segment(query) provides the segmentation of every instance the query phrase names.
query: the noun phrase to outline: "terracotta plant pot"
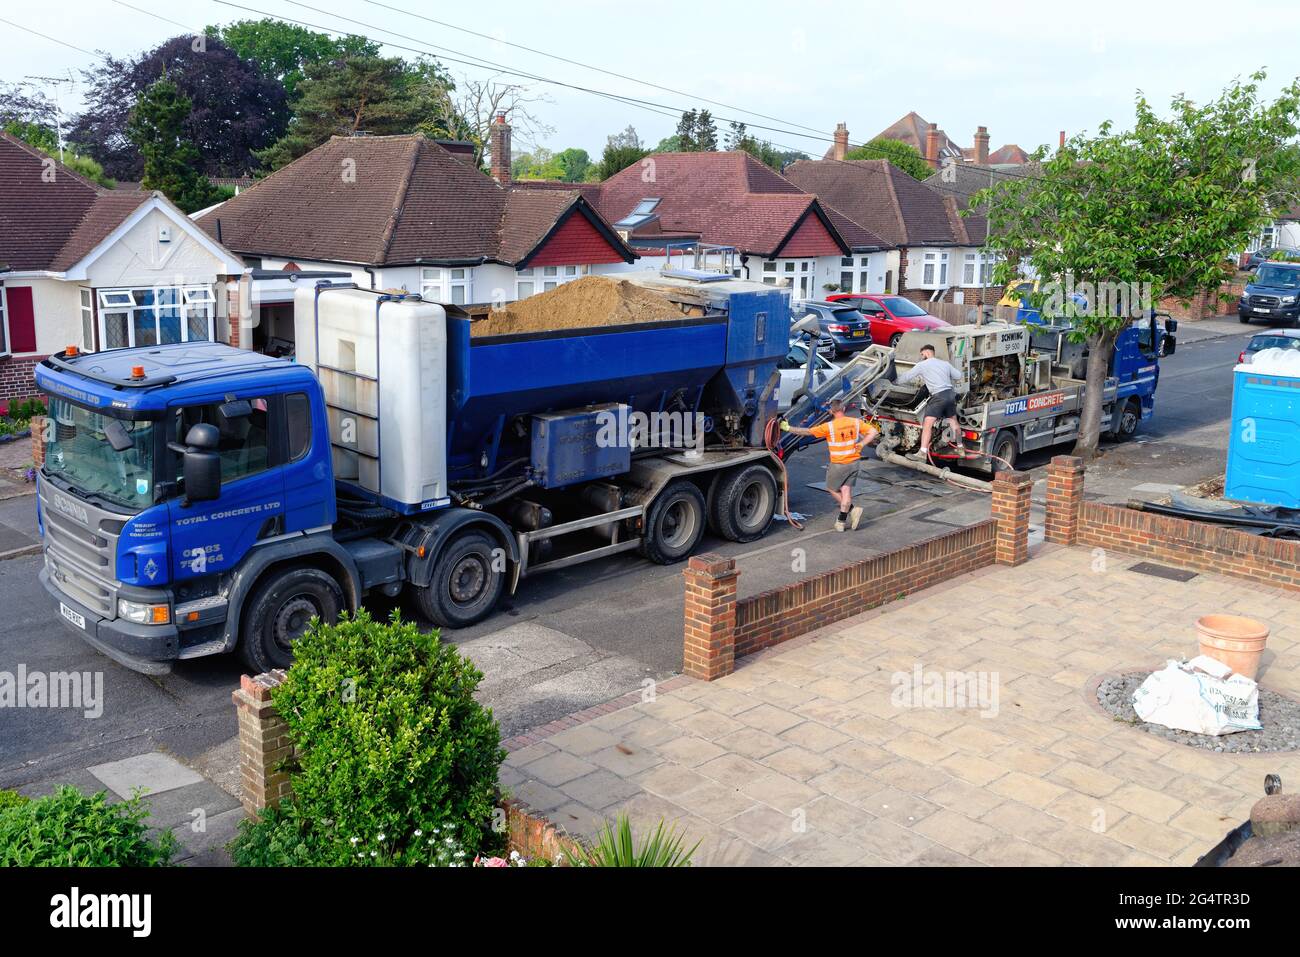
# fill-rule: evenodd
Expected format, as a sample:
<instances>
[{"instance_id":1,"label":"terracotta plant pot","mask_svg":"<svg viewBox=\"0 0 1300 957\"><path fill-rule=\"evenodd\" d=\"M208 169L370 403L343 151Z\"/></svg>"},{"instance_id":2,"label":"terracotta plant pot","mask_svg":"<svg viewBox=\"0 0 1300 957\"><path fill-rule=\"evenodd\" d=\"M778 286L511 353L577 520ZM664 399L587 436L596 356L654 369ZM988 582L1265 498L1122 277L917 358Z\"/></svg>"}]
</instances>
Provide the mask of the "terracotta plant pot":
<instances>
[{"instance_id":1,"label":"terracotta plant pot","mask_svg":"<svg viewBox=\"0 0 1300 957\"><path fill-rule=\"evenodd\" d=\"M1229 667L1236 673L1255 680L1257 675L1259 664L1270 630L1266 624L1249 618L1231 615L1215 614L1201 617L1196 622L1201 654L1214 658Z\"/></svg>"}]
</instances>

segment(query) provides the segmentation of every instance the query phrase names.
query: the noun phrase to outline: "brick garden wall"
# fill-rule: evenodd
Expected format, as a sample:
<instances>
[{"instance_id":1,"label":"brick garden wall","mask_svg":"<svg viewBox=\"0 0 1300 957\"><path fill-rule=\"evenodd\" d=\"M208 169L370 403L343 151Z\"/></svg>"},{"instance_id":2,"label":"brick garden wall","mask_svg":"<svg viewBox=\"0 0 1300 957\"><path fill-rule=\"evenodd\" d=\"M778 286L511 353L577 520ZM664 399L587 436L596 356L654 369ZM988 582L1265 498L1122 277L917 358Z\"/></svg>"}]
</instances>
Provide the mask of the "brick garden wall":
<instances>
[{"instance_id":1,"label":"brick garden wall","mask_svg":"<svg viewBox=\"0 0 1300 957\"><path fill-rule=\"evenodd\" d=\"M734 656L740 657L860 613L910 593L994 563L996 521L992 519L930 539L736 602Z\"/></svg>"},{"instance_id":2,"label":"brick garden wall","mask_svg":"<svg viewBox=\"0 0 1300 957\"><path fill-rule=\"evenodd\" d=\"M6 401L21 400L39 395L34 379L34 366L47 357L42 355L0 358L0 400Z\"/></svg>"},{"instance_id":3,"label":"brick garden wall","mask_svg":"<svg viewBox=\"0 0 1300 957\"><path fill-rule=\"evenodd\" d=\"M1071 456L1056 456L1049 465L1046 540L1062 544L1106 549L1186 569L1216 572L1262 584L1300 591L1300 542L1268 538L1222 526L1132 510L1122 506L1083 500L1084 470L1081 460Z\"/></svg>"}]
</instances>

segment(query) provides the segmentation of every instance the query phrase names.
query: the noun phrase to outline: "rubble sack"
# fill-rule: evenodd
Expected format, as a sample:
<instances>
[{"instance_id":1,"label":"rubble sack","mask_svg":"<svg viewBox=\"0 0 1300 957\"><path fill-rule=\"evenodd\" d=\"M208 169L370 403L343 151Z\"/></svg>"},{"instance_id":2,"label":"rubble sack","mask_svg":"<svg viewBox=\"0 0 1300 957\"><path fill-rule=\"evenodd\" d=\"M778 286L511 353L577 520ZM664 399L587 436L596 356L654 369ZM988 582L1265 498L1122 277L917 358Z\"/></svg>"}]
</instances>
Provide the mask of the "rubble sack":
<instances>
[{"instance_id":1,"label":"rubble sack","mask_svg":"<svg viewBox=\"0 0 1300 957\"><path fill-rule=\"evenodd\" d=\"M1232 672L1220 662L1206 656L1199 656L1185 663L1169 660L1165 668L1150 675L1133 694L1133 708L1141 720L1177 730L1216 736L1242 731L1260 730L1258 685L1254 680Z\"/></svg>"}]
</instances>

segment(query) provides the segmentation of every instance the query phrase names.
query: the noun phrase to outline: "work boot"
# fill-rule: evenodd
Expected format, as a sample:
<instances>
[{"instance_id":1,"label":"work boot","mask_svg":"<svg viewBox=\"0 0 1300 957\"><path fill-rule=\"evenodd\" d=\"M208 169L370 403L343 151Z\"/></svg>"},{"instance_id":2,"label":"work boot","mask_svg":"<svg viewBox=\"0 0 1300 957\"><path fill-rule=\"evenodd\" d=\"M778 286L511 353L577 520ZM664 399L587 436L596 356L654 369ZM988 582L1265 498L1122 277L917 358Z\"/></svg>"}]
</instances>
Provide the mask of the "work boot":
<instances>
[{"instance_id":1,"label":"work boot","mask_svg":"<svg viewBox=\"0 0 1300 957\"><path fill-rule=\"evenodd\" d=\"M920 448L919 450L906 454L906 458L913 461L922 462L928 461L928 451Z\"/></svg>"},{"instance_id":2,"label":"work boot","mask_svg":"<svg viewBox=\"0 0 1300 957\"><path fill-rule=\"evenodd\" d=\"M844 532L846 529L845 523L837 519L834 525L835 531L840 532Z\"/></svg>"},{"instance_id":3,"label":"work boot","mask_svg":"<svg viewBox=\"0 0 1300 957\"><path fill-rule=\"evenodd\" d=\"M863 507L853 507L850 512L850 528L857 531L863 514Z\"/></svg>"}]
</instances>

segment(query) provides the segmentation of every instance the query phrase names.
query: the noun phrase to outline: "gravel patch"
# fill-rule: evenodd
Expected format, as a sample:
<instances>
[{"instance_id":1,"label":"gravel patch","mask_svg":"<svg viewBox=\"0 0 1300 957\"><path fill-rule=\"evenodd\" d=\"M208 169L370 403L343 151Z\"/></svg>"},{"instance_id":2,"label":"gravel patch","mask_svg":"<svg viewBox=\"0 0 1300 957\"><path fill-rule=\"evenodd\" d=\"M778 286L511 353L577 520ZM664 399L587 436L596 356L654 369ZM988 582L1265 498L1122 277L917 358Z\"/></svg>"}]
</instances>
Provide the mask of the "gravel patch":
<instances>
[{"instance_id":1,"label":"gravel patch","mask_svg":"<svg viewBox=\"0 0 1300 957\"><path fill-rule=\"evenodd\" d=\"M1259 690L1259 715L1263 730L1238 732L1219 736L1199 734L1176 730L1139 720L1132 703L1133 694L1148 676L1147 672L1103 678L1097 690L1098 701L1104 710L1116 718L1154 735L1189 746L1216 752L1231 753L1279 752L1300 750L1300 703L1263 688Z\"/></svg>"}]
</instances>

